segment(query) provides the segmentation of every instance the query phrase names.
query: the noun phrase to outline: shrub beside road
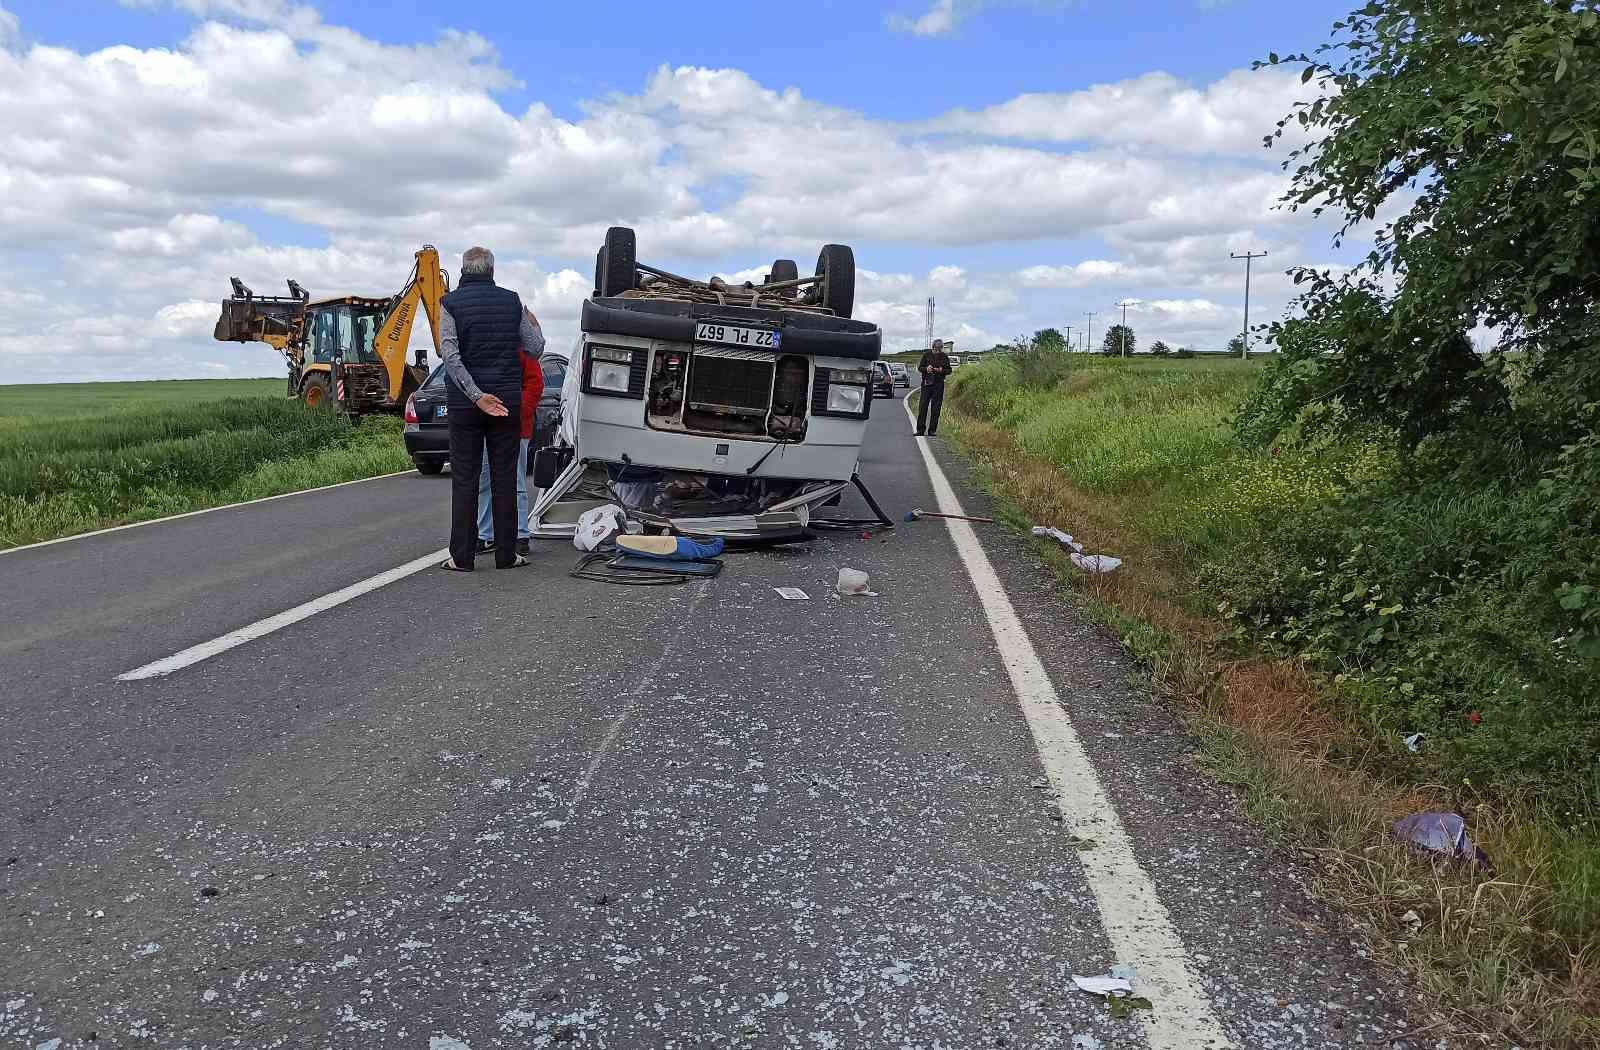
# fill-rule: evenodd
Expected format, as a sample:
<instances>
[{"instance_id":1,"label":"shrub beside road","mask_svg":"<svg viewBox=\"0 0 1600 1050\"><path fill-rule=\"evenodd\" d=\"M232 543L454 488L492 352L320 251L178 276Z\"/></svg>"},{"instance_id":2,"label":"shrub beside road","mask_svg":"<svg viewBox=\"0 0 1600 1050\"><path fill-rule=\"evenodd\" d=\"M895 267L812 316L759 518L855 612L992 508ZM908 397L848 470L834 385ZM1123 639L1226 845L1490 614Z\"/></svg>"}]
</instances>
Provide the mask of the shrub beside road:
<instances>
[{"instance_id":1,"label":"shrub beside road","mask_svg":"<svg viewBox=\"0 0 1600 1050\"><path fill-rule=\"evenodd\" d=\"M0 547L9 547L96 529L401 470L409 465L398 434L399 420L368 417L358 428L334 413L309 410L282 397L282 382L265 380L209 381L8 386L0 422Z\"/></svg>"},{"instance_id":2,"label":"shrub beside road","mask_svg":"<svg viewBox=\"0 0 1600 1050\"><path fill-rule=\"evenodd\" d=\"M1320 856L1326 891L1351 907L1379 947L1478 1028L1550 1046L1587 1046L1600 1030L1600 727L1594 658L1580 645L1584 609L1563 581L1585 579L1581 472L1571 478L1573 454L1540 469L1464 475L1443 446L1400 455L1389 436L1318 438L1290 434L1259 448L1246 438L1252 415L1241 411L1264 368L1255 362L1131 360L1027 352L970 364L953 377L948 402L955 436L1020 525L1053 524L1128 563L1109 577L1077 574L1056 550L1045 551L1089 602L1149 662L1159 685L1190 704L1216 770L1243 788L1252 811L1289 844ZM1457 808L1498 868L1493 878L1422 862L1391 842L1390 821L1426 807ZM1425 734L1414 754L1403 737Z\"/></svg>"}]
</instances>

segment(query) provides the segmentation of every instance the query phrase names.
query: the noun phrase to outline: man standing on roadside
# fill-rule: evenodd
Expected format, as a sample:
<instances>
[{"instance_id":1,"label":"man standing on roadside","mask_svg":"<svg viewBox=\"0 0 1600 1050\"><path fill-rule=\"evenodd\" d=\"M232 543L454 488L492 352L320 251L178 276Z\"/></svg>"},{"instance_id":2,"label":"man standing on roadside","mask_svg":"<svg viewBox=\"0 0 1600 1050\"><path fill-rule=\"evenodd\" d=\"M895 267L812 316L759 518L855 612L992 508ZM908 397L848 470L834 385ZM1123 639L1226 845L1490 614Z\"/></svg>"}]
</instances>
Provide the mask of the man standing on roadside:
<instances>
[{"instance_id":1,"label":"man standing on roadside","mask_svg":"<svg viewBox=\"0 0 1600 1050\"><path fill-rule=\"evenodd\" d=\"M458 287L443 297L440 322L441 350L447 375L452 493L450 555L440 566L449 571L473 571L477 542L477 493L480 470L488 459L496 568L526 566L527 558L517 553L516 474L520 434L523 357L533 358L535 368L546 343L539 325L515 293L494 284L494 257L488 249L473 246L463 254Z\"/></svg>"},{"instance_id":2,"label":"man standing on roadside","mask_svg":"<svg viewBox=\"0 0 1600 1050\"><path fill-rule=\"evenodd\" d=\"M527 482L527 460L534 428L535 415L544 390L544 380L540 361L523 354L521 360L522 375L521 398L521 437L516 467L517 554L525 556L529 554L531 537ZM495 548L493 525L490 473L487 458L479 476L477 513L478 553L487 553ZM524 308L529 320L533 316Z\"/></svg>"},{"instance_id":3,"label":"man standing on roadside","mask_svg":"<svg viewBox=\"0 0 1600 1050\"><path fill-rule=\"evenodd\" d=\"M943 348L943 340L935 340L930 349L922 356L918 368L921 378L921 390L916 435L936 436L944 392L945 377L952 373L950 362Z\"/></svg>"}]
</instances>

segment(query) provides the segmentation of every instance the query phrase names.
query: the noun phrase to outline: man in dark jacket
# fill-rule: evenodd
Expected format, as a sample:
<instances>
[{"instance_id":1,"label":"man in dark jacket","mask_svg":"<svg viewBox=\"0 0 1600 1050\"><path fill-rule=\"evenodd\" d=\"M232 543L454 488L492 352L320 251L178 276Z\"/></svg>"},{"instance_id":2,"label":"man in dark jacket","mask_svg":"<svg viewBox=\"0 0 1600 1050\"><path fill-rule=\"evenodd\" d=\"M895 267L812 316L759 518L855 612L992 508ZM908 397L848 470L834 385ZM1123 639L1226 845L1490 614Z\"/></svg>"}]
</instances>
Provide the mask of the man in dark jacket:
<instances>
[{"instance_id":1,"label":"man in dark jacket","mask_svg":"<svg viewBox=\"0 0 1600 1050\"><path fill-rule=\"evenodd\" d=\"M944 392L944 380L952 371L948 356L944 353L942 340L935 340L929 351L925 352L919 363L918 369L921 376L921 390L916 435L936 435Z\"/></svg>"},{"instance_id":2,"label":"man in dark jacket","mask_svg":"<svg viewBox=\"0 0 1600 1050\"><path fill-rule=\"evenodd\" d=\"M493 283L493 253L479 246L464 252L458 288L443 297L440 321L441 350L447 375L452 493L450 555L441 568L457 571L472 571L477 538L477 491L484 455L488 457L496 568L510 568L528 564L517 551L516 494L524 357L532 358L535 368L544 348L544 337L536 319L524 308L518 295Z\"/></svg>"}]
</instances>

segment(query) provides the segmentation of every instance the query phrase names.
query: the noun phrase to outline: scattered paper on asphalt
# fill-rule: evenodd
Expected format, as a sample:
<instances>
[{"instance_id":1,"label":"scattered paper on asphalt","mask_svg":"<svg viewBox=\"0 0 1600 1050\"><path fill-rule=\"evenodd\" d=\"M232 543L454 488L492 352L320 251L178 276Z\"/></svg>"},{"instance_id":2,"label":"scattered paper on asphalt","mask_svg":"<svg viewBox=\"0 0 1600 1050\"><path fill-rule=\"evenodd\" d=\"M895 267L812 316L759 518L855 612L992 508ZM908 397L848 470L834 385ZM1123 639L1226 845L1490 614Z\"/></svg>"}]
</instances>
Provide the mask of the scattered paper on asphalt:
<instances>
[{"instance_id":1,"label":"scattered paper on asphalt","mask_svg":"<svg viewBox=\"0 0 1600 1050\"><path fill-rule=\"evenodd\" d=\"M1124 978L1106 975L1089 977L1072 974L1071 979L1080 990L1093 994L1103 996L1110 995L1114 993L1127 994L1132 992L1131 982Z\"/></svg>"},{"instance_id":2,"label":"scattered paper on asphalt","mask_svg":"<svg viewBox=\"0 0 1600 1050\"><path fill-rule=\"evenodd\" d=\"M773 589L783 598L787 600L809 600L809 595L802 589L795 587L777 587Z\"/></svg>"}]
</instances>

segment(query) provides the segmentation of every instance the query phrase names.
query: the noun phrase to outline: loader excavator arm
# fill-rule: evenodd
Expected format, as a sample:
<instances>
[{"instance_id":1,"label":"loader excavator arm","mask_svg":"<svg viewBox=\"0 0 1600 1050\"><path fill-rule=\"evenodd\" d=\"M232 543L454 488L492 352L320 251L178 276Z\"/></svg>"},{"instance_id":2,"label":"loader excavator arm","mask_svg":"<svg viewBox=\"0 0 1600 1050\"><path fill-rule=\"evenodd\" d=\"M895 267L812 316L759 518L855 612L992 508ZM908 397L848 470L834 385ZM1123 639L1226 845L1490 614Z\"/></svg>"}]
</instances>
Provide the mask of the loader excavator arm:
<instances>
[{"instance_id":1,"label":"loader excavator arm","mask_svg":"<svg viewBox=\"0 0 1600 1050\"><path fill-rule=\"evenodd\" d=\"M399 400L406 372L406 359L411 333L419 306L427 315L436 355L440 350L440 302L449 289L448 277L440 267L438 251L431 245L425 245L415 255L416 262L409 281L396 297L374 340L374 349L386 369L389 383L388 395L391 400ZM426 351L419 349L416 365L426 367Z\"/></svg>"}]
</instances>

